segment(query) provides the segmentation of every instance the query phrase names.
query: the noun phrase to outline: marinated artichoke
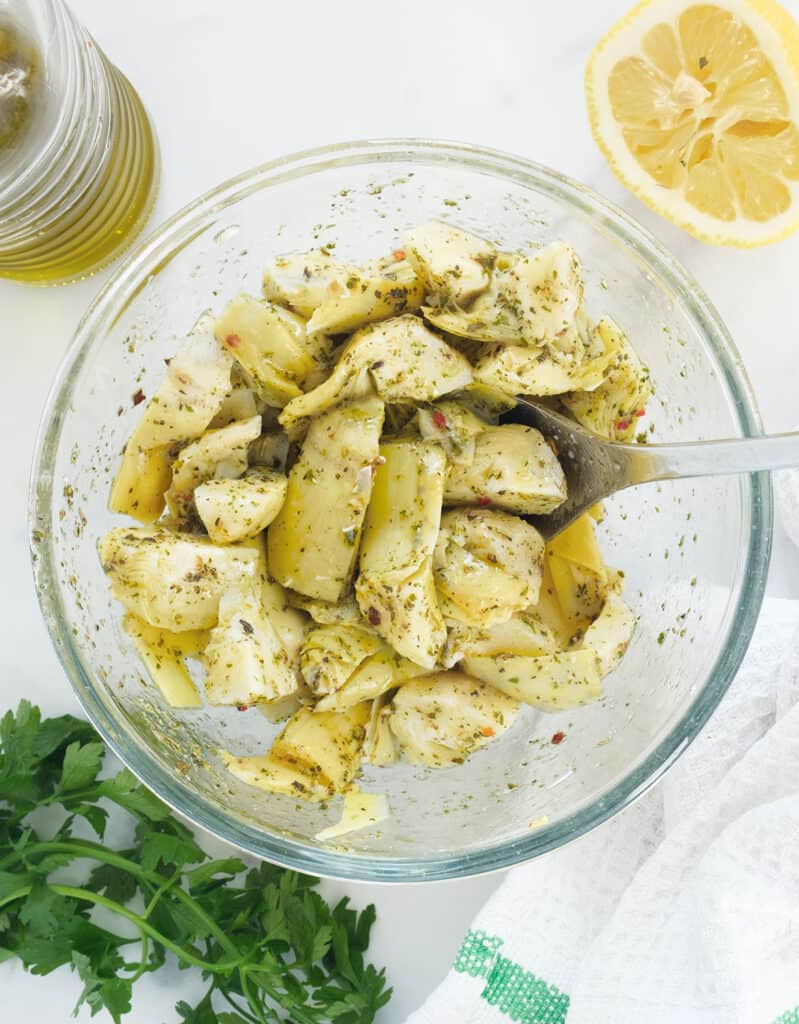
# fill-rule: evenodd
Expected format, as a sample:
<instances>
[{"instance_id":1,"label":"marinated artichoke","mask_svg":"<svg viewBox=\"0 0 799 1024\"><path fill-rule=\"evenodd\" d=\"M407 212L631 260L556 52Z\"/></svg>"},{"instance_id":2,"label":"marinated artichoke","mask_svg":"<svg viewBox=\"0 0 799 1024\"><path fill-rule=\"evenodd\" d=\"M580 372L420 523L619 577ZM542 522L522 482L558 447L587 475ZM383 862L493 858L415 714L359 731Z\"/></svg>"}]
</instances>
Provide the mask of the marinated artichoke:
<instances>
[{"instance_id":1,"label":"marinated artichoke","mask_svg":"<svg viewBox=\"0 0 799 1024\"><path fill-rule=\"evenodd\" d=\"M113 528L97 546L113 594L125 609L122 627L163 700L186 715L204 706L257 707L269 721L285 723L270 748L252 756L222 755L231 775L280 799L322 801L345 794L343 820L317 835L323 842L384 820L388 801L355 786L362 763L389 767L399 759L429 767L454 767L512 726L523 703L545 712L572 709L602 695L602 679L617 666L632 638L636 616L621 598L622 574L606 566L588 514L546 544L525 517L549 515L567 499L567 484L556 453L539 431L503 420L519 394L556 396L561 409L608 438L630 440L652 392L649 376L619 326L605 316L594 323L586 311L580 264L574 252L560 241L534 251L505 251L451 223L434 221L407 232L399 250L360 266L338 260L326 249L274 259L263 275L263 297L239 293L215 316L205 312L169 363L164 380L148 403L139 390L133 402L143 406L111 488L110 509L145 524Z\"/></svg>"}]
</instances>

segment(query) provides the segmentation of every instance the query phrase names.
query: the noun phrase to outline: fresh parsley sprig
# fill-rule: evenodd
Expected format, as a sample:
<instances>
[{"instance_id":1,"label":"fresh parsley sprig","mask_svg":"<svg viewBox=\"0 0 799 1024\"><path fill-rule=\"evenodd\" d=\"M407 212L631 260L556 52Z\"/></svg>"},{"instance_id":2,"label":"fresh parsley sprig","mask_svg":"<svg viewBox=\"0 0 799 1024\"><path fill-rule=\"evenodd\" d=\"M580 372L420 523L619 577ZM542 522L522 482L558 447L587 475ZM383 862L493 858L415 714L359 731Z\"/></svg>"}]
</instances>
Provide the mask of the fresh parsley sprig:
<instances>
[{"instance_id":1,"label":"fresh parsley sprig","mask_svg":"<svg viewBox=\"0 0 799 1024\"><path fill-rule=\"evenodd\" d=\"M209 987L197 1006L179 1002L176 1008L182 1024L369 1024L391 996L384 974L364 960L375 915L372 905L358 915L344 900L331 909L315 889L318 880L264 863L249 872L237 857L211 860L188 829L126 769L101 779L106 747L89 724L71 716L43 719L38 708L25 701L0 719L0 962L17 957L32 973L44 975L68 963L84 984L76 1009L86 1003L93 1014L105 1008L117 1024L130 1011L133 986L144 974L158 970L172 953L181 967L200 970ZM110 805L116 805L135 819L134 839L128 848L116 850L103 844ZM134 927L134 939L98 924L91 911L99 906ZM84 884L65 884L63 868L89 863L92 868ZM36 822L49 816L32 813L48 807L61 808L61 823L45 832ZM98 840L81 839L74 828L80 819L87 821Z\"/></svg>"}]
</instances>

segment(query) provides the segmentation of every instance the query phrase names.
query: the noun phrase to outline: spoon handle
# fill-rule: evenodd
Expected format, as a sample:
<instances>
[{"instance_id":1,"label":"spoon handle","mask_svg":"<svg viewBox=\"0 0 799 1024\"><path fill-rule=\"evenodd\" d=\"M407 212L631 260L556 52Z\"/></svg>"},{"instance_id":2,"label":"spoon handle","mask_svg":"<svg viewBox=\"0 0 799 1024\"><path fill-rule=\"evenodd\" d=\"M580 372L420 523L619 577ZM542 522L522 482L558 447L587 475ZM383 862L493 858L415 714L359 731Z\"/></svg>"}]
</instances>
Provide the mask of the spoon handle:
<instances>
[{"instance_id":1,"label":"spoon handle","mask_svg":"<svg viewBox=\"0 0 799 1024\"><path fill-rule=\"evenodd\" d=\"M657 445L649 447L627 446L628 456L627 469L628 485L649 481L688 477L709 476L799 467L799 432L749 438L690 443Z\"/></svg>"}]
</instances>

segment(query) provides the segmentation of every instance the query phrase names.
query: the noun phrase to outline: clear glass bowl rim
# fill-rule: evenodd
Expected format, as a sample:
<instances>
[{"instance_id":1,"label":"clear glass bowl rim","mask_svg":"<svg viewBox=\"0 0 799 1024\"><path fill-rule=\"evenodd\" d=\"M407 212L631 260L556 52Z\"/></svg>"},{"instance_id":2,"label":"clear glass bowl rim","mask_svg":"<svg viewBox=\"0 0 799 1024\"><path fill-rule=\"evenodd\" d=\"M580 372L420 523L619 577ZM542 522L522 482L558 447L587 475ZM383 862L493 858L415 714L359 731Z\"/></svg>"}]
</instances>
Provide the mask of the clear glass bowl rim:
<instances>
[{"instance_id":1,"label":"clear glass bowl rim","mask_svg":"<svg viewBox=\"0 0 799 1024\"><path fill-rule=\"evenodd\" d=\"M768 473L748 476L750 533L742 573L742 583L726 642L700 691L669 733L638 766L600 797L557 822L545 825L528 835L480 849L414 858L368 856L314 847L229 818L151 760L130 733L122 729L98 695L62 614L51 534L30 544L38 599L51 639L83 709L107 744L134 773L166 803L200 827L247 852L280 865L321 876L369 882L416 882L466 877L503 869L553 850L591 830L638 798L665 773L700 731L728 689L748 647L763 600L772 542L773 494ZM216 215L256 191L333 167L401 161L441 165L451 163L531 186L596 221L628 246L672 288L710 346L732 398L743 437L763 433L756 401L743 364L727 329L698 284L653 235L620 209L582 184L532 161L475 145L438 140L380 139L351 142L305 150L258 166L228 180L181 209L132 250L87 310L59 367L42 415L32 466L29 508L30 529L50 521L55 454L64 414L77 376L90 351L102 341L105 332L158 270L191 241L214 226Z\"/></svg>"}]
</instances>

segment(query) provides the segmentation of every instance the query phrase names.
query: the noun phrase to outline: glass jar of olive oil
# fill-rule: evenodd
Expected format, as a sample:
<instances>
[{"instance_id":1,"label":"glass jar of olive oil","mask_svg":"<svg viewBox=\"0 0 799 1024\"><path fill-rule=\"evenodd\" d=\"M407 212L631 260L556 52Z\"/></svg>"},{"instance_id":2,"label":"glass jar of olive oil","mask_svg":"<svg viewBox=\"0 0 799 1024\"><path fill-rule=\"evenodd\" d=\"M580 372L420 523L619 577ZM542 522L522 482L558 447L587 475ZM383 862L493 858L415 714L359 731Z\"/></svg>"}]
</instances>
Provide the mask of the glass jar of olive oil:
<instances>
[{"instance_id":1,"label":"glass jar of olive oil","mask_svg":"<svg viewBox=\"0 0 799 1024\"><path fill-rule=\"evenodd\" d=\"M83 277L112 261L142 228L152 208L159 179L159 161L156 137L140 99L123 75L110 63L61 0L0 0L0 277L38 284L60 283Z\"/></svg>"}]
</instances>

